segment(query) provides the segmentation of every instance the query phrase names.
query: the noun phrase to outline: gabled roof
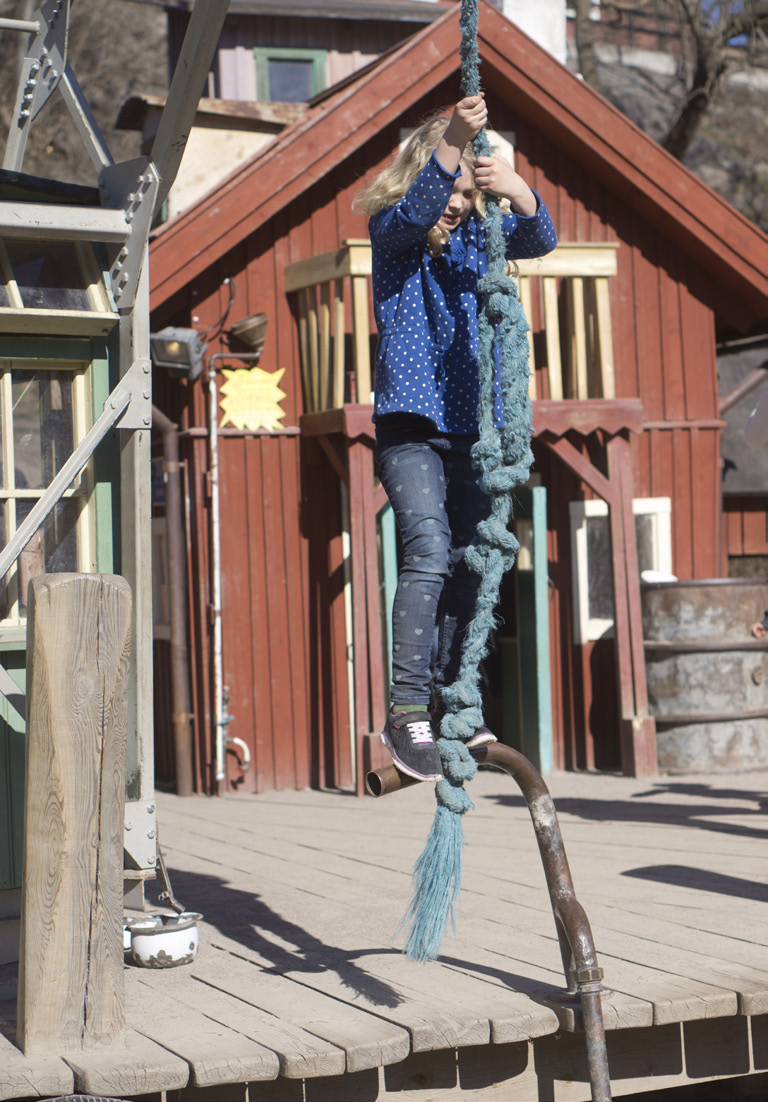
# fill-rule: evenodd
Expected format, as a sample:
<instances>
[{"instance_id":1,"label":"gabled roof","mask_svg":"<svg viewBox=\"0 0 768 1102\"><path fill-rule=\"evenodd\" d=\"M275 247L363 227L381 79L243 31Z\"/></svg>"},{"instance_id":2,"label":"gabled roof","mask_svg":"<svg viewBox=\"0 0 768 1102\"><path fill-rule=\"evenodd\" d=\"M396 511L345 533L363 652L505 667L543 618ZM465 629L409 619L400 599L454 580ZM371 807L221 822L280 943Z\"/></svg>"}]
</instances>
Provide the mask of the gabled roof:
<instances>
[{"instance_id":1,"label":"gabled roof","mask_svg":"<svg viewBox=\"0 0 768 1102\"><path fill-rule=\"evenodd\" d=\"M547 138L632 206L653 226L692 258L717 282L723 317L743 331L768 316L768 246L765 235L593 90L518 29L485 0L480 0L478 43L484 85L513 104ZM307 114L191 208L160 229L152 242L151 301L154 309L309 188L459 69L459 48L458 5L310 109Z\"/></svg>"}]
</instances>

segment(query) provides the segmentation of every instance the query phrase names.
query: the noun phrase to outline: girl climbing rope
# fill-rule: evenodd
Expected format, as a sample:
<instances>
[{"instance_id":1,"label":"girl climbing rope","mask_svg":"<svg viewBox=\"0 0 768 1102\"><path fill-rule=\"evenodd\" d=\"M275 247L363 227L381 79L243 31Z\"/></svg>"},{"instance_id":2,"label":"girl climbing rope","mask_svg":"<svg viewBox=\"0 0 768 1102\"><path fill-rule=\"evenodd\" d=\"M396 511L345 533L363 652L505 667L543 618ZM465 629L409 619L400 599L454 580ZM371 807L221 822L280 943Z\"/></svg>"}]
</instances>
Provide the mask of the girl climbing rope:
<instances>
[{"instance_id":1,"label":"girl climbing rope","mask_svg":"<svg viewBox=\"0 0 768 1102\"><path fill-rule=\"evenodd\" d=\"M462 815L473 806L463 786L478 770L470 750L496 739L484 724L479 672L493 627L502 577L512 565L519 546L510 528L513 489L527 480L532 461L527 325L507 263L511 259L544 255L556 246L556 235L546 208L508 163L493 155L484 129L487 113L480 85L477 40L477 0L462 0L460 23L463 98L447 119L432 119L419 128L388 169L374 179L362 196L361 208L369 214L373 262L373 295L378 331L375 410L379 472L400 527L404 554L394 607L391 704L382 736L400 770L418 778L436 780L437 810L430 834L414 871L414 895L404 921L411 921L404 952L419 962L435 958L460 889L463 839ZM432 638L439 629L436 663L431 664Z\"/></svg>"},{"instance_id":2,"label":"girl climbing rope","mask_svg":"<svg viewBox=\"0 0 768 1102\"><path fill-rule=\"evenodd\" d=\"M382 736L399 770L421 780L441 780L443 771L435 737L444 704L441 693L457 676L466 627L474 614L480 576L469 569L464 556L479 523L489 517L492 502L479 484L470 451L478 440L478 282L488 270L483 228L484 194L506 199L511 210L502 219L506 259L542 256L557 244L548 210L506 160L496 155L476 158L469 143L485 127L487 112L483 93L463 98L448 116L436 116L419 127L389 167L372 180L359 203L370 218L374 307L379 336L375 381L375 412L378 473L394 510L401 538L402 561L394 603L391 706ZM481 724L462 740L471 748L495 740ZM498 425L504 420L499 379L495 386L494 419ZM437 657L431 661L437 627Z\"/></svg>"}]
</instances>

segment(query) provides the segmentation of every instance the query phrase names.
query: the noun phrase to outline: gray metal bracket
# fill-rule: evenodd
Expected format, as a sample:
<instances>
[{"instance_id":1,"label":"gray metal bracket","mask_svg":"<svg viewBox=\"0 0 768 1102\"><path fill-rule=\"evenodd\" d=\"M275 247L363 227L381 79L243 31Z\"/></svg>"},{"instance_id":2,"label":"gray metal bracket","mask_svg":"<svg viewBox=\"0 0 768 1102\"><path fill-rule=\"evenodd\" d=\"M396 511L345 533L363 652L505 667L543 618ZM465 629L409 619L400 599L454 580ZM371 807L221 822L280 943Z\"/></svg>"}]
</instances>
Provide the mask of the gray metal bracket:
<instances>
[{"instance_id":1,"label":"gray metal bracket","mask_svg":"<svg viewBox=\"0 0 768 1102\"><path fill-rule=\"evenodd\" d=\"M131 366L122 378L114 393L129 391L130 401L114 425L118 428L136 430L146 430L151 427L152 419L151 362L150 358L138 358ZM105 404L105 409L112 403L112 394Z\"/></svg>"},{"instance_id":2,"label":"gray metal bracket","mask_svg":"<svg viewBox=\"0 0 768 1102\"><path fill-rule=\"evenodd\" d=\"M126 870L133 866L136 870L155 869L157 859L157 827L156 806L153 799L145 800L128 801L125 806L124 845L126 860Z\"/></svg>"},{"instance_id":3,"label":"gray metal bracket","mask_svg":"<svg viewBox=\"0 0 768 1102\"><path fill-rule=\"evenodd\" d=\"M117 307L121 312L133 307L146 250L159 184L158 173L148 157L140 157L128 161L102 167L99 178L99 190L103 207L123 211L127 225L127 236L122 244L109 250L111 290Z\"/></svg>"}]
</instances>

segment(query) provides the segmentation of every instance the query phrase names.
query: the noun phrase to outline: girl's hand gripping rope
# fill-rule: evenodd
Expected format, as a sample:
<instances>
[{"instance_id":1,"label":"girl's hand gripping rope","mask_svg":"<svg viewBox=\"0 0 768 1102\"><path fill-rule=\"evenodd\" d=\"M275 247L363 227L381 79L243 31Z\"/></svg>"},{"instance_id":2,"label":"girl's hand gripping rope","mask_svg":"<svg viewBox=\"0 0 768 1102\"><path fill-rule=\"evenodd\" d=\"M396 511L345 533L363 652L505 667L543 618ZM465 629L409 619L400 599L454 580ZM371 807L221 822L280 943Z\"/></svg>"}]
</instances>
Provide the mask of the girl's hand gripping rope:
<instances>
[{"instance_id":1,"label":"girl's hand gripping rope","mask_svg":"<svg viewBox=\"0 0 768 1102\"><path fill-rule=\"evenodd\" d=\"M528 217L535 216L537 209L537 201L531 189L515 171L509 161L498 155L477 157L475 169L475 186L482 192L489 193L508 200L515 212Z\"/></svg>"},{"instance_id":2,"label":"girl's hand gripping rope","mask_svg":"<svg viewBox=\"0 0 768 1102\"><path fill-rule=\"evenodd\" d=\"M458 168L467 146L486 125L488 113L484 93L466 97L455 105L448 125L436 149L436 157L443 168L452 173Z\"/></svg>"}]
</instances>

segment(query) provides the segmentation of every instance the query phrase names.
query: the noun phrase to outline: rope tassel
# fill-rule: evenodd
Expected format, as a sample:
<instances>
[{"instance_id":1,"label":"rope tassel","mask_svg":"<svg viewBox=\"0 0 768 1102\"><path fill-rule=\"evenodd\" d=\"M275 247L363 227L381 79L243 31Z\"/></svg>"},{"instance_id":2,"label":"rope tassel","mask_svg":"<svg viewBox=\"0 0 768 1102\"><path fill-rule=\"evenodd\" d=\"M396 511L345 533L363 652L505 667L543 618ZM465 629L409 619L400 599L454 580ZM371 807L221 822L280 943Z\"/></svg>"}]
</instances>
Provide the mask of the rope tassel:
<instances>
[{"instance_id":1,"label":"rope tassel","mask_svg":"<svg viewBox=\"0 0 768 1102\"><path fill-rule=\"evenodd\" d=\"M411 924L403 951L413 960L424 962L437 958L448 921L454 926L462 878L463 816L473 806L463 786L477 772L477 765L463 742L483 724L479 669L495 626L495 611L504 574L513 565L519 544L508 528L512 515L512 491L527 481L532 462L527 325L514 282L506 273L506 247L497 198L486 195L485 238L489 270L477 285L482 301L479 317L479 438L472 450L473 463L480 473L480 483L491 499L490 518L480 523L466 555L467 565L481 577L474 617L467 628L458 675L454 684L442 690L442 701L446 708L437 742L446 779L436 784L437 809L428 840L414 868L414 895L400 927ZM462 90L467 97L480 91L477 39L477 0L462 0L461 27ZM497 355L500 364L503 429L494 423L494 389ZM487 136L483 130L474 141L474 151L479 157L491 154Z\"/></svg>"}]
</instances>

